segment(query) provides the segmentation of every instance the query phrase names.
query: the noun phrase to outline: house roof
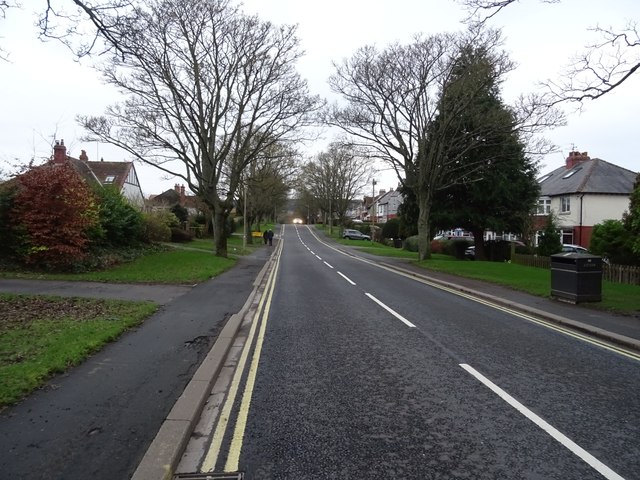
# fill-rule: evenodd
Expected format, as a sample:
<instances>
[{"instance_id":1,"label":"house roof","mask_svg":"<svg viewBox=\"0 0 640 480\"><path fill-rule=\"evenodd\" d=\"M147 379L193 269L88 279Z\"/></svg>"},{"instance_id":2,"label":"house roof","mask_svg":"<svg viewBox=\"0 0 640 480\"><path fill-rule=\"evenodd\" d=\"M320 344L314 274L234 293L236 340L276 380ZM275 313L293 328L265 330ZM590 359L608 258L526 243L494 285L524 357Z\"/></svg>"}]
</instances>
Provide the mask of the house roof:
<instances>
[{"instance_id":1,"label":"house roof","mask_svg":"<svg viewBox=\"0 0 640 480\"><path fill-rule=\"evenodd\" d=\"M378 198L378 204L384 204L389 203L390 199L394 197L401 197L401 193L397 190L391 190L387 192L386 192L379 197Z\"/></svg>"},{"instance_id":2,"label":"house roof","mask_svg":"<svg viewBox=\"0 0 640 480\"><path fill-rule=\"evenodd\" d=\"M52 161L55 163L70 162L76 171L87 181L91 183L97 182L102 185L115 185L121 191L133 167L133 162L119 162L89 161L88 157L85 150L81 150L80 158L75 158L68 155L63 139L55 143Z\"/></svg>"},{"instance_id":3,"label":"house roof","mask_svg":"<svg viewBox=\"0 0 640 480\"><path fill-rule=\"evenodd\" d=\"M631 195L637 173L618 166L598 158L587 159L580 161L572 165L558 168L538 179L541 196L555 196L579 193L621 195Z\"/></svg>"},{"instance_id":4,"label":"house roof","mask_svg":"<svg viewBox=\"0 0 640 480\"><path fill-rule=\"evenodd\" d=\"M189 209L201 210L205 207L203 203L196 195L187 195L184 184L181 186L176 184L173 189L169 189L157 195L150 196L148 200L148 205L159 206L172 206L178 204Z\"/></svg>"},{"instance_id":5,"label":"house roof","mask_svg":"<svg viewBox=\"0 0 640 480\"><path fill-rule=\"evenodd\" d=\"M127 178L132 167L132 162L126 162L86 161L86 163L100 183L104 185L115 185L120 189L122 188Z\"/></svg>"}]
</instances>

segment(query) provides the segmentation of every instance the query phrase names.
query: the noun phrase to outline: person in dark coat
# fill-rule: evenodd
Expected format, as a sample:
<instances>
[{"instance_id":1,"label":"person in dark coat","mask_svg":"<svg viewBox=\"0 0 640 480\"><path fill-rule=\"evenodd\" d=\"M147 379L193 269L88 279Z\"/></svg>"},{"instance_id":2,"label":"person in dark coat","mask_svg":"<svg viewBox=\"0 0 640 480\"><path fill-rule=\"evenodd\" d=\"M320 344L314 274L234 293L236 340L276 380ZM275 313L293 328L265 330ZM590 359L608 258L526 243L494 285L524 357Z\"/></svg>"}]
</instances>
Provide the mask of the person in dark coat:
<instances>
[{"instance_id":1,"label":"person in dark coat","mask_svg":"<svg viewBox=\"0 0 640 480\"><path fill-rule=\"evenodd\" d=\"M266 245L268 241L268 234L269 236L268 230L265 229L264 234L263 232L263 236L264 244Z\"/></svg>"},{"instance_id":2,"label":"person in dark coat","mask_svg":"<svg viewBox=\"0 0 640 480\"><path fill-rule=\"evenodd\" d=\"M272 242L274 235L274 233L270 228L267 233L267 235L268 241L270 246L272 246Z\"/></svg>"}]
</instances>

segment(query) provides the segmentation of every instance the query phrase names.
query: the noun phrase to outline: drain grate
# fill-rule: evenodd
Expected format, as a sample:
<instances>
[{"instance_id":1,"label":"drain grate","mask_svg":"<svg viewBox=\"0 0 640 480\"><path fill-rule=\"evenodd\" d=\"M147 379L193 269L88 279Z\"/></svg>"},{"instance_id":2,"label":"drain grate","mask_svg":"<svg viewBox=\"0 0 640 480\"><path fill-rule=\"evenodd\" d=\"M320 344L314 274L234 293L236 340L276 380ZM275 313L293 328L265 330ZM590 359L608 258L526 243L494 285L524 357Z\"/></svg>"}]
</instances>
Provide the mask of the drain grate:
<instances>
[{"instance_id":1,"label":"drain grate","mask_svg":"<svg viewBox=\"0 0 640 480\"><path fill-rule=\"evenodd\" d=\"M174 475L173 479L176 480L244 480L244 472L234 472L230 473L226 472L222 473L211 472L209 473L186 473L178 474Z\"/></svg>"}]
</instances>

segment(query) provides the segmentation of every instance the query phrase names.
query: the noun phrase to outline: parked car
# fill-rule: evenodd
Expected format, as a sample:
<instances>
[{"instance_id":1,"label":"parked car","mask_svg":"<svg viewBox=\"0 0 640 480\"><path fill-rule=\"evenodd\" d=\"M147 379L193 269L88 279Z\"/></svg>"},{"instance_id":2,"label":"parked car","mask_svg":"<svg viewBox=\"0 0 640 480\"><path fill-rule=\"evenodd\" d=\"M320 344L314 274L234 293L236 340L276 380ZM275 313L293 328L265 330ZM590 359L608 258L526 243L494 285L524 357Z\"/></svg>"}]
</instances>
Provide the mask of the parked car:
<instances>
[{"instance_id":1,"label":"parked car","mask_svg":"<svg viewBox=\"0 0 640 480\"><path fill-rule=\"evenodd\" d=\"M562 247L562 252L584 253L589 253L587 249L581 246L572 244L563 244Z\"/></svg>"},{"instance_id":2,"label":"parked car","mask_svg":"<svg viewBox=\"0 0 640 480\"><path fill-rule=\"evenodd\" d=\"M357 230L351 229L345 229L342 237L343 239L358 240L369 240L372 238L368 235L364 234Z\"/></svg>"},{"instance_id":3,"label":"parked car","mask_svg":"<svg viewBox=\"0 0 640 480\"><path fill-rule=\"evenodd\" d=\"M471 260L474 260L475 258L475 246L471 246L467 248L464 253L465 258L467 258Z\"/></svg>"}]
</instances>

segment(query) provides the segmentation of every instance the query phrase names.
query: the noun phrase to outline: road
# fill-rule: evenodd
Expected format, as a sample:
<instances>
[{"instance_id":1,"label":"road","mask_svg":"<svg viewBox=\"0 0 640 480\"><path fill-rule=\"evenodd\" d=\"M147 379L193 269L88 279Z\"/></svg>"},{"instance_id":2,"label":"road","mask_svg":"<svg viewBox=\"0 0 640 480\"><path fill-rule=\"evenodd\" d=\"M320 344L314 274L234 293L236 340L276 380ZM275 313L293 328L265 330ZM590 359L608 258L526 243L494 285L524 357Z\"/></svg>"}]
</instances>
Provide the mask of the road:
<instances>
[{"instance_id":1,"label":"road","mask_svg":"<svg viewBox=\"0 0 640 480\"><path fill-rule=\"evenodd\" d=\"M319 240L309 228L289 226L284 229L281 253L253 322L242 331L246 341L233 352L234 369L222 374L228 385L206 411L177 472L244 472L247 479L396 478L429 479L624 479L640 478L640 357L597 346L530 317L391 271L348 254Z\"/></svg>"}]
</instances>

